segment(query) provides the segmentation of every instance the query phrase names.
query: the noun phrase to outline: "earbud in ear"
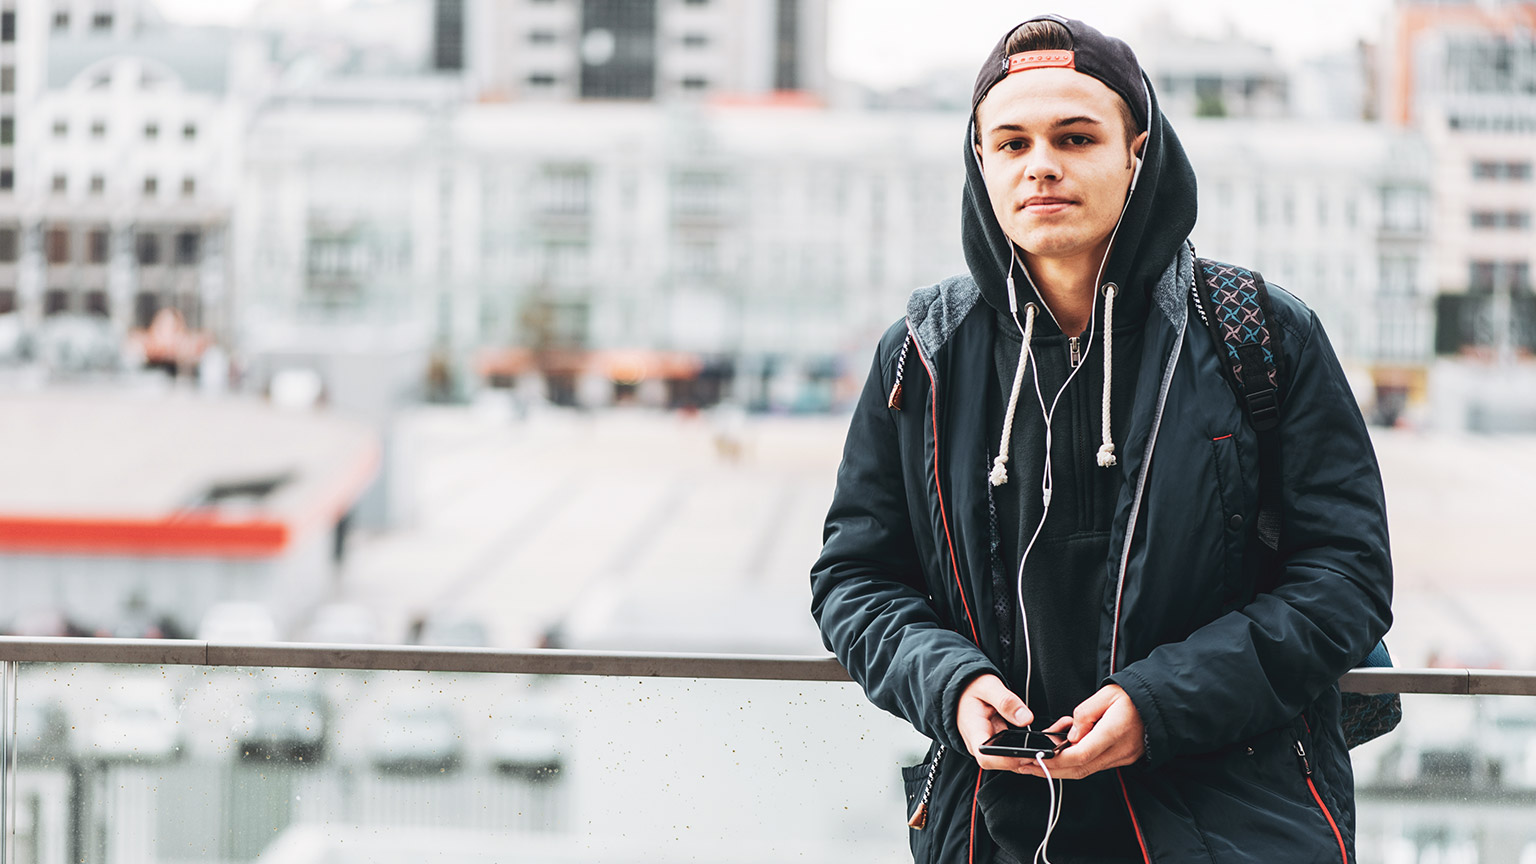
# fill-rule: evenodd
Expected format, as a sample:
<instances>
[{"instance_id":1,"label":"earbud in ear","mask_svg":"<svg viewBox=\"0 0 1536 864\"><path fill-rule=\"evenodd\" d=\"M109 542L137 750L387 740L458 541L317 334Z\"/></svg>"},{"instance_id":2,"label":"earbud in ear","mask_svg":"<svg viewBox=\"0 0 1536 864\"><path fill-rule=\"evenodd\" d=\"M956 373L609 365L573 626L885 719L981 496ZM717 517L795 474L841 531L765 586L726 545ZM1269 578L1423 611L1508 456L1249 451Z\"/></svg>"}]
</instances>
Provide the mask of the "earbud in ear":
<instances>
[{"instance_id":1,"label":"earbud in ear","mask_svg":"<svg viewBox=\"0 0 1536 864\"><path fill-rule=\"evenodd\" d=\"M1134 157L1134 164L1133 175L1130 184L1130 191L1134 191L1142 169L1144 161L1140 156Z\"/></svg>"}]
</instances>

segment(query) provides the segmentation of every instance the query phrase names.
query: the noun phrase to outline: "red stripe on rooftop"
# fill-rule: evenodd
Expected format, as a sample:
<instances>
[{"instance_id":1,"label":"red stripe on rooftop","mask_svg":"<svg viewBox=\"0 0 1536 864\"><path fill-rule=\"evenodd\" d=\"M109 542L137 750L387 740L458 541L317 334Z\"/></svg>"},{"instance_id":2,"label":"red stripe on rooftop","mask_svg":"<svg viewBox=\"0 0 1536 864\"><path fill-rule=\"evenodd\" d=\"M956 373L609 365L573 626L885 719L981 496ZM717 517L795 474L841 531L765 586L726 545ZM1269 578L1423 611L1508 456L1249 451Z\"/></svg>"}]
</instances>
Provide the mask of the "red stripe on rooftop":
<instances>
[{"instance_id":1,"label":"red stripe on rooftop","mask_svg":"<svg viewBox=\"0 0 1536 864\"><path fill-rule=\"evenodd\" d=\"M290 527L279 522L257 520L234 523L218 523L211 515L185 514L180 516L155 519L120 518L0 516L0 552L19 553L55 553L181 557L257 558L273 557L285 551L290 535Z\"/></svg>"}]
</instances>

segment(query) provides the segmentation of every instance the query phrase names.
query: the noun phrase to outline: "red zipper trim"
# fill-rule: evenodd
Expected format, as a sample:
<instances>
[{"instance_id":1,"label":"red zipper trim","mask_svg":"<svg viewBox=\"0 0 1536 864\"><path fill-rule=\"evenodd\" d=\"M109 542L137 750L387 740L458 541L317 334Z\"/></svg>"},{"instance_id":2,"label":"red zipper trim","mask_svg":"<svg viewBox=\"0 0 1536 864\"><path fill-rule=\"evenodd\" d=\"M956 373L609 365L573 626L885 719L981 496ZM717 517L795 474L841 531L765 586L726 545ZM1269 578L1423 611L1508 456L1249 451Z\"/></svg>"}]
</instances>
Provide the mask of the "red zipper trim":
<instances>
[{"instance_id":1,"label":"red zipper trim","mask_svg":"<svg viewBox=\"0 0 1536 864\"><path fill-rule=\"evenodd\" d=\"M937 425L937 393L936 376L909 322L907 326L918 355L930 379L931 412L934 446L934 478L940 506L940 511L951 561L952 571L960 598L973 636L973 642L979 646L980 642L960 576L947 518L947 510L944 502L939 473L939 441ZM968 861L974 864L974 857L976 833L975 826L982 772L979 767L971 810Z\"/></svg>"},{"instance_id":2,"label":"red zipper trim","mask_svg":"<svg viewBox=\"0 0 1536 864\"><path fill-rule=\"evenodd\" d=\"M1127 788L1120 770L1116 768L1116 777L1119 782L1136 837L1146 864L1151 864L1151 858L1146 846L1139 824L1131 804Z\"/></svg>"},{"instance_id":3,"label":"red zipper trim","mask_svg":"<svg viewBox=\"0 0 1536 864\"><path fill-rule=\"evenodd\" d=\"M970 823L970 834L969 841L968 862L974 862L975 840L976 835L975 826L976 816L979 800L979 788L981 784L982 776L982 770L978 766L977 778L974 792L973 793L973 805L971 810Z\"/></svg>"},{"instance_id":4,"label":"red zipper trim","mask_svg":"<svg viewBox=\"0 0 1536 864\"><path fill-rule=\"evenodd\" d=\"M1343 864L1349 864L1347 852L1342 836L1329 810L1323 801L1311 777L1306 775L1305 780L1313 796L1331 828L1339 845ZM1310 723L1303 713L1301 719L1309 735L1311 734Z\"/></svg>"},{"instance_id":5,"label":"red zipper trim","mask_svg":"<svg viewBox=\"0 0 1536 864\"><path fill-rule=\"evenodd\" d=\"M1330 812L1324 803L1311 777L1307 777L1306 782L1313 796L1328 822L1338 843L1343 864L1349 864L1347 852L1342 836Z\"/></svg>"},{"instance_id":6,"label":"red zipper trim","mask_svg":"<svg viewBox=\"0 0 1536 864\"><path fill-rule=\"evenodd\" d=\"M918 355L930 377L930 388L932 425L934 438L934 478L940 506L941 518L945 532L947 546L951 559L952 571L973 637L973 642L979 646L980 641L962 584L947 519L947 510L944 500L939 477L939 445L937 424L936 377L914 333L912 333L914 344L918 349ZM911 326L909 321L908 328L911 334Z\"/></svg>"}]
</instances>

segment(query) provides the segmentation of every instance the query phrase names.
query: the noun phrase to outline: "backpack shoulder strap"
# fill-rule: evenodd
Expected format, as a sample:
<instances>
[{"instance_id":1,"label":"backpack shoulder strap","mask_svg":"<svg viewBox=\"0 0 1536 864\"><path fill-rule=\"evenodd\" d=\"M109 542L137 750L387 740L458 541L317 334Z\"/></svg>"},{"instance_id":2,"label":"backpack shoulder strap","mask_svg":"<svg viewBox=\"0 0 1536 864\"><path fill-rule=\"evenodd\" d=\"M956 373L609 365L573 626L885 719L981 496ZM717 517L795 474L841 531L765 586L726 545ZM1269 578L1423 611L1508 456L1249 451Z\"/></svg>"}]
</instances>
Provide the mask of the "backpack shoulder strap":
<instances>
[{"instance_id":1,"label":"backpack shoulder strap","mask_svg":"<svg viewBox=\"0 0 1536 864\"><path fill-rule=\"evenodd\" d=\"M1281 530L1279 492L1280 460L1277 429L1281 402L1281 371L1284 364L1281 327L1271 327L1272 307L1264 279L1257 271L1198 257L1192 294L1195 307L1226 362L1221 364L1223 375L1234 392L1259 442L1259 513L1256 533L1270 551L1277 549Z\"/></svg>"}]
</instances>

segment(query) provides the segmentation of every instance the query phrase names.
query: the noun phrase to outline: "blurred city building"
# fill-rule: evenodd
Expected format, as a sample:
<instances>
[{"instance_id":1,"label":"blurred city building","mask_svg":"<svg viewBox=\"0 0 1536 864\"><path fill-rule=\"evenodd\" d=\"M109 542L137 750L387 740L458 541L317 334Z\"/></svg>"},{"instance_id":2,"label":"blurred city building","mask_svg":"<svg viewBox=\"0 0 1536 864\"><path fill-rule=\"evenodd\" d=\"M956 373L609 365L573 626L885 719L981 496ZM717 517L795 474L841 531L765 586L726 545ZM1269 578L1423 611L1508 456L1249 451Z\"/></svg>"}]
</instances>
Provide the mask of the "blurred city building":
<instances>
[{"instance_id":1,"label":"blurred city building","mask_svg":"<svg viewBox=\"0 0 1536 864\"><path fill-rule=\"evenodd\" d=\"M442 0L434 0L436 69L466 69L481 101L570 101L575 100L696 101L724 94L730 98L807 99L823 102L831 85L827 68L827 0Z\"/></svg>"},{"instance_id":2,"label":"blurred city building","mask_svg":"<svg viewBox=\"0 0 1536 864\"><path fill-rule=\"evenodd\" d=\"M281 409L248 400L212 400L93 388L0 396L6 445L0 463L0 592L6 599L0 618L4 631L40 635L192 636L219 605L239 601L264 607L271 639L287 632L308 609L331 595L344 550L349 513L378 469L377 436L362 425L311 411Z\"/></svg>"},{"instance_id":3,"label":"blurred city building","mask_svg":"<svg viewBox=\"0 0 1536 864\"><path fill-rule=\"evenodd\" d=\"M0 315L17 315L15 327L31 338L32 354L56 365L81 365L81 352L103 355L97 365L113 366L113 348L125 345L129 330L147 330L161 310L171 310L193 332L226 333L230 301L226 257L228 222L236 191L232 184L246 109L232 85L234 38L229 30L185 28L165 23L144 0L48 3L20 0L8 32L14 32L16 65L6 73L14 115L0 123L0 139L14 147L14 161L0 171L5 200L0 210ZM46 350L60 332L73 332L86 348L64 357ZM174 367L198 356L146 358Z\"/></svg>"},{"instance_id":4,"label":"blurred city building","mask_svg":"<svg viewBox=\"0 0 1536 864\"><path fill-rule=\"evenodd\" d=\"M1536 249L1536 89L1536 2L1447 3L1402 0L1394 7L1380 59L1384 67L1383 116L1395 126L1418 130L1432 152L1434 282L1437 299L1435 349L1438 354L1463 357L1465 362L1439 364L1440 419L1444 424L1492 430L1536 429L1536 396L1536 371L1528 361L1536 346L1536 301L1530 268Z\"/></svg>"}]
</instances>

